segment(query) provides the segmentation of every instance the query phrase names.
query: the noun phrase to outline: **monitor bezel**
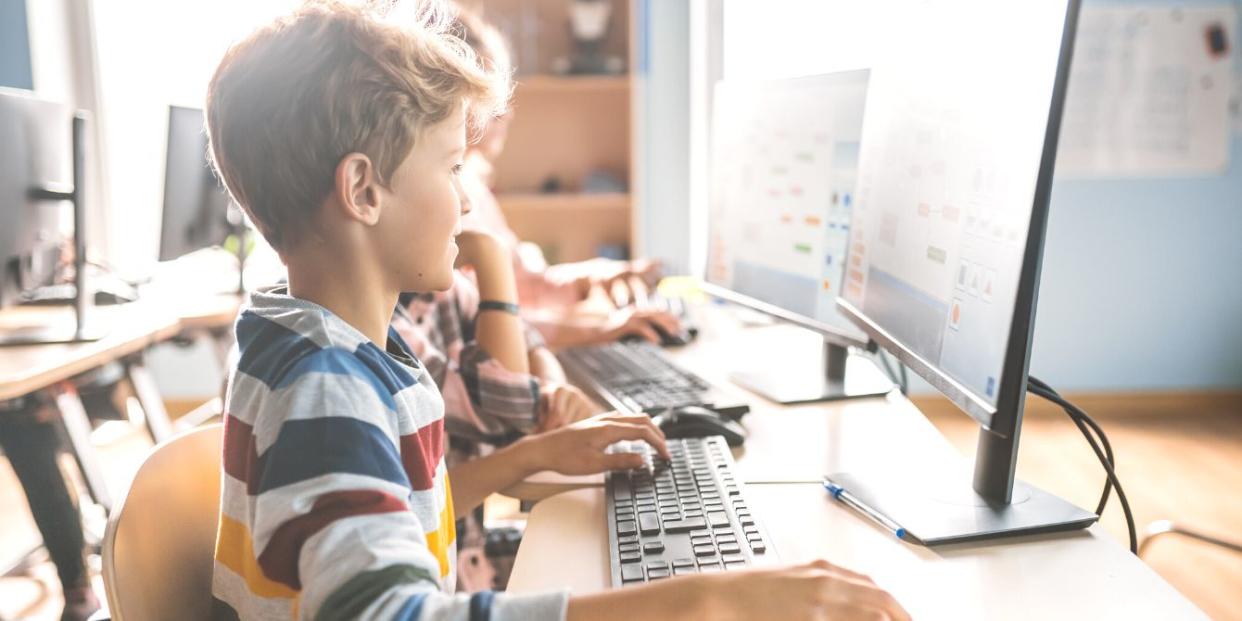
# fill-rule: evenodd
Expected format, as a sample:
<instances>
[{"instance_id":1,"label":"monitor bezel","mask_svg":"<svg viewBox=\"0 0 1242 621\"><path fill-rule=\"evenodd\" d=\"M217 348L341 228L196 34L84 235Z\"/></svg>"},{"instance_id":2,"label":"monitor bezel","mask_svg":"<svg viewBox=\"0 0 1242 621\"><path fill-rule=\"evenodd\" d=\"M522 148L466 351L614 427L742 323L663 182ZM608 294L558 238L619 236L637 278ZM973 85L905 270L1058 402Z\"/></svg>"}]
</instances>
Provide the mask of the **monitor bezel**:
<instances>
[{"instance_id":1,"label":"monitor bezel","mask_svg":"<svg viewBox=\"0 0 1242 621\"><path fill-rule=\"evenodd\" d=\"M1057 149L1081 0L1066 0L1065 17L1060 48L1050 101L1043 148L1033 196L1031 214L1008 339L997 388L997 400L994 406L903 344L850 302L838 295L837 308L874 341L938 390L958 407L992 433L1008 438L1016 438L1023 412L1036 313L1039 284Z\"/></svg>"}]
</instances>

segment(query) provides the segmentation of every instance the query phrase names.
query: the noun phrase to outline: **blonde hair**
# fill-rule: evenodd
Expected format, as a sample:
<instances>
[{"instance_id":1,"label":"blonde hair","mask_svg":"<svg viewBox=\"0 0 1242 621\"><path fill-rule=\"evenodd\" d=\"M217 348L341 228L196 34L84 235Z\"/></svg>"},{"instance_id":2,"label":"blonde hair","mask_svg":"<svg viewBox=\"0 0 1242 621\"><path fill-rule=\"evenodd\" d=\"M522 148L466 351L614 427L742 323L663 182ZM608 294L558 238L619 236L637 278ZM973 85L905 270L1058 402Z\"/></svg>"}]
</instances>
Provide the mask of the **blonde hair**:
<instances>
[{"instance_id":1,"label":"blonde hair","mask_svg":"<svg viewBox=\"0 0 1242 621\"><path fill-rule=\"evenodd\" d=\"M508 74L484 69L469 46L451 33L453 17L441 3L349 4L336 0L316 0L261 28L228 50L210 82L205 110L212 161L235 200L242 206L271 245L279 251L286 250L332 190L336 167L344 156L354 152L366 154L374 164L381 184L389 184L392 174L414 146L420 133L467 106L470 126L501 111L509 95Z\"/></svg>"}]
</instances>

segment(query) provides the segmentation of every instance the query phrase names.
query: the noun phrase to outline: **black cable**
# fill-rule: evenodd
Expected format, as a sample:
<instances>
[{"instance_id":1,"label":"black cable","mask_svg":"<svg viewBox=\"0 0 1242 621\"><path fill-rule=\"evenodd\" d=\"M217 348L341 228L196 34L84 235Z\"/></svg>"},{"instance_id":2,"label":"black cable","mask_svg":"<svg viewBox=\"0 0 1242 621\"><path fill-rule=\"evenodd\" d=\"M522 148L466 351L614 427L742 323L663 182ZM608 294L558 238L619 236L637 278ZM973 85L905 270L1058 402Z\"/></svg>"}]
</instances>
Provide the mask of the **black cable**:
<instances>
[{"instance_id":1,"label":"black cable","mask_svg":"<svg viewBox=\"0 0 1242 621\"><path fill-rule=\"evenodd\" d=\"M1115 467L1116 461L1111 444L1100 426L1089 416L1079 408L1074 407L1075 411L1082 416L1070 415L1082 433L1087 436L1088 441L1093 443L1093 439L1088 433L1086 425L1094 432L1103 448L1109 464ZM1103 512L1109 498L1112 487L1111 480L1107 479L1095 512L1099 515ZM1029 381L1041 389L1050 393L1059 399L1064 400L1062 396L1045 382L1033 376L1028 376Z\"/></svg>"},{"instance_id":2,"label":"black cable","mask_svg":"<svg viewBox=\"0 0 1242 621\"><path fill-rule=\"evenodd\" d=\"M1137 532L1130 505L1114 469L1115 459L1106 435L1098 424L1082 410L1062 397L1048 385L1034 377L1030 377L1028 387L1030 392L1062 407L1087 439L1090 445L1107 474L1107 478L1100 505L1097 509L1097 515L1101 515L1107 500L1110 486L1116 488L1117 496L1122 508L1128 530L1130 551L1137 555ZM1091 431L1098 435L1099 441L1092 435Z\"/></svg>"}]
</instances>

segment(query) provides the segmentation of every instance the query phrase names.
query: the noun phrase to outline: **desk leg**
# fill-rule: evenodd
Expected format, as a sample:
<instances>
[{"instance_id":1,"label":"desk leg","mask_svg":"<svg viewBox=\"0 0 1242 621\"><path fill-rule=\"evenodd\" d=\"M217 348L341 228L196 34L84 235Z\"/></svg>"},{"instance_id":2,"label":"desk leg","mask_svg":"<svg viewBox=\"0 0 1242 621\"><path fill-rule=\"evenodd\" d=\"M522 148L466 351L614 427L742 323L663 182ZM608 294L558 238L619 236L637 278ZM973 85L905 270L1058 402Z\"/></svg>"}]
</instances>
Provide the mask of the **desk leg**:
<instances>
[{"instance_id":1,"label":"desk leg","mask_svg":"<svg viewBox=\"0 0 1242 621\"><path fill-rule=\"evenodd\" d=\"M102 506L107 513L111 511L112 501L90 437L91 431L91 424L77 391L70 382L63 382L53 389L56 406L65 427L72 452L82 474L88 490L95 502Z\"/></svg>"},{"instance_id":2,"label":"desk leg","mask_svg":"<svg viewBox=\"0 0 1242 621\"><path fill-rule=\"evenodd\" d=\"M173 435L173 428L163 404L153 379L150 374L139 361L126 361L126 375L132 386L136 397L144 412L146 424L153 440L157 444L164 442Z\"/></svg>"}]
</instances>

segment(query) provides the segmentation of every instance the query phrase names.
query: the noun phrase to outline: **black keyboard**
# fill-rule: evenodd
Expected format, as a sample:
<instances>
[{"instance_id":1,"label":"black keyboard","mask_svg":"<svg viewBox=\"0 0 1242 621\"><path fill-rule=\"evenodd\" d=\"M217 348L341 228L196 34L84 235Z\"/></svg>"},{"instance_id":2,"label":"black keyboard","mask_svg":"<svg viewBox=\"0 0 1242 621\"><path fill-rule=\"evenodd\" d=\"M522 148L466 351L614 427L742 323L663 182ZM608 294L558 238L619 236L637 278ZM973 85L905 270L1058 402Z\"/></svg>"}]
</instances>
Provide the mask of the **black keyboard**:
<instances>
[{"instance_id":1,"label":"black keyboard","mask_svg":"<svg viewBox=\"0 0 1242 621\"><path fill-rule=\"evenodd\" d=\"M620 443L611 450L644 452L650 466L645 469L609 473L606 484L606 510L613 587L617 587L680 575L728 570L755 565L769 565L778 559L769 539L752 514L733 471L734 462L723 437L668 440L672 462L662 460L644 443Z\"/></svg>"},{"instance_id":2,"label":"black keyboard","mask_svg":"<svg viewBox=\"0 0 1242 621\"><path fill-rule=\"evenodd\" d=\"M705 380L673 363L658 346L644 341L634 341L565 349L558 355L571 380L576 384L590 389L616 409L654 413L670 408L690 405L706 407L735 420L750 410L747 404L725 394Z\"/></svg>"}]
</instances>

